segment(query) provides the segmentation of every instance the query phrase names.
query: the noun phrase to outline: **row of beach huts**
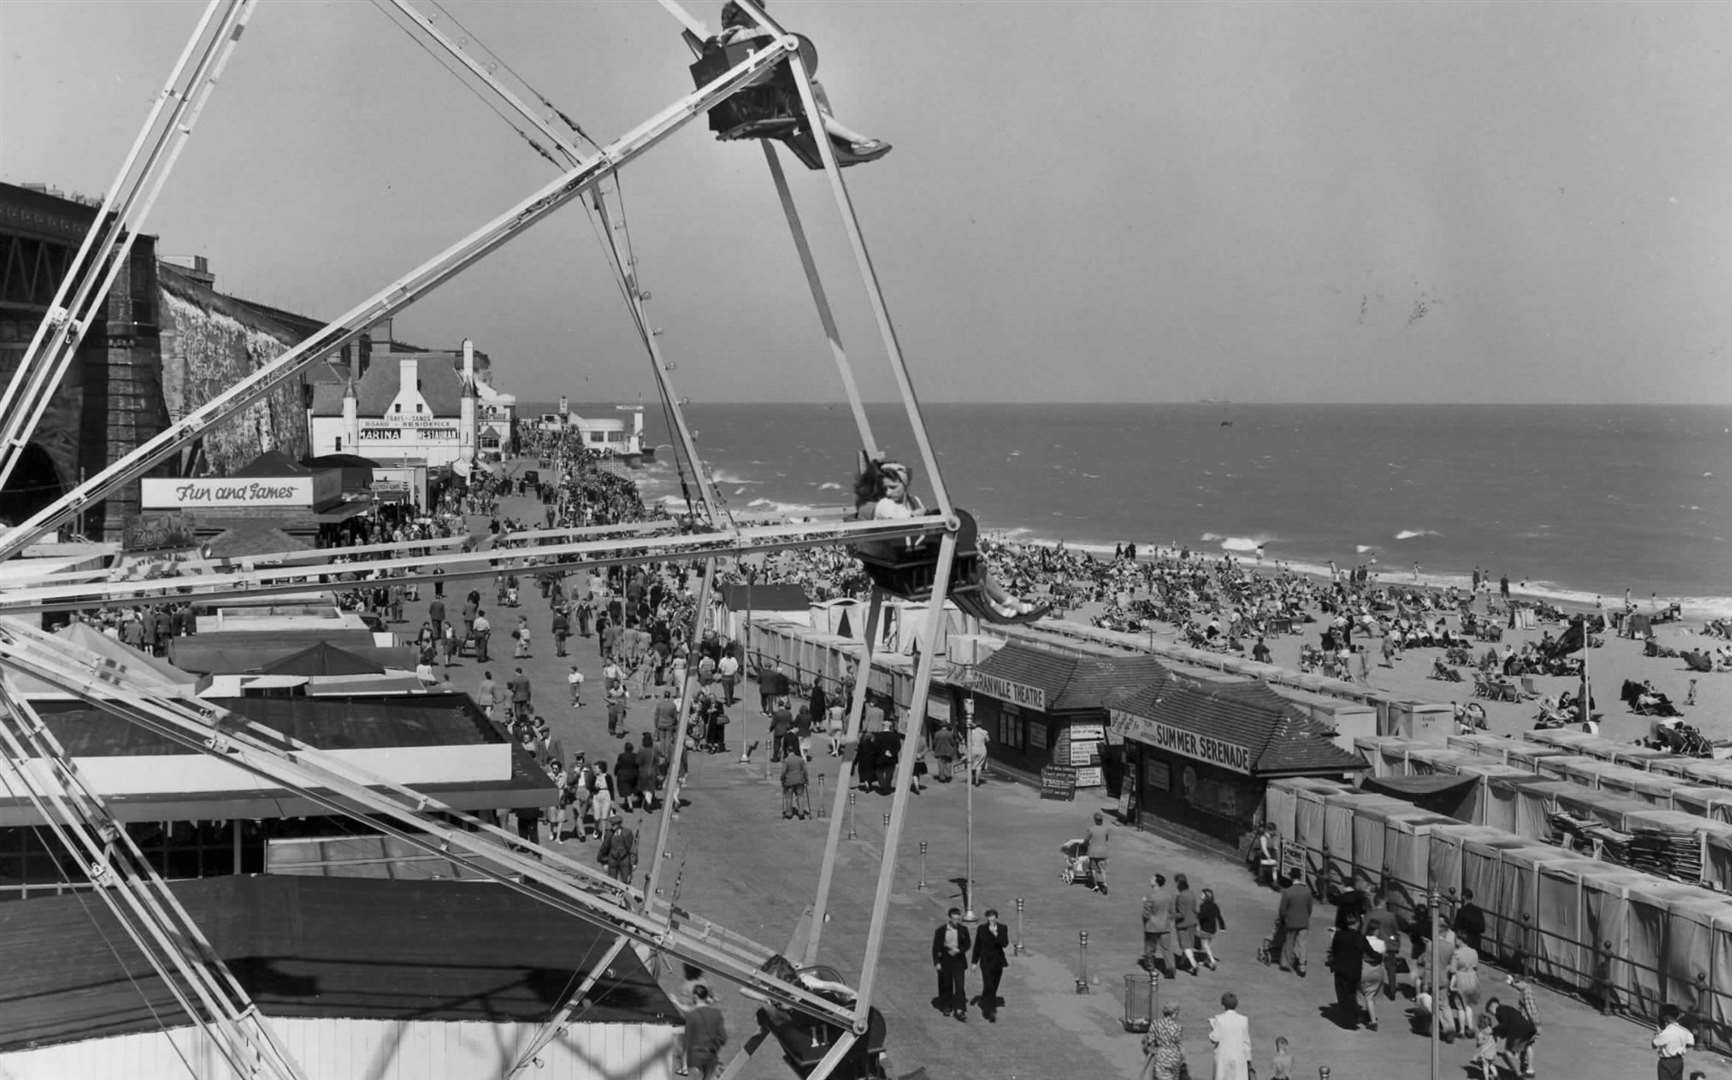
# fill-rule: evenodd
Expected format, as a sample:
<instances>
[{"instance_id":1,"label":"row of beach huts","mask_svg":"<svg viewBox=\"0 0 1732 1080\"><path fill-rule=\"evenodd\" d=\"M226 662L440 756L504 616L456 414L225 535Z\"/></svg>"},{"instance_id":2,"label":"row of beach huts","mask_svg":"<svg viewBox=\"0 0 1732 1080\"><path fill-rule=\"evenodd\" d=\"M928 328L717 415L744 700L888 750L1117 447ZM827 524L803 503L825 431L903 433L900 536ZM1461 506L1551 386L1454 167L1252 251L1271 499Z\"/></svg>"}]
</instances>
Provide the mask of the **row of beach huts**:
<instances>
[{"instance_id":1,"label":"row of beach huts","mask_svg":"<svg viewBox=\"0 0 1732 1080\"><path fill-rule=\"evenodd\" d=\"M1450 737L1443 743L1378 735L1355 740L1371 769L1357 784L1310 778L1272 780L1263 811L1283 839L1283 862L1300 865L1321 896L1334 897L1349 888L1386 889L1397 912L1408 915L1434 896L1448 914L1469 894L1487 916L1482 958L1639 1019L1654 1020L1662 1003L1676 1004L1696 1022L1698 1043L1726 1052L1732 1044L1732 761L1682 757L1573 731L1555 730L1510 739L1480 733Z\"/></svg>"}]
</instances>

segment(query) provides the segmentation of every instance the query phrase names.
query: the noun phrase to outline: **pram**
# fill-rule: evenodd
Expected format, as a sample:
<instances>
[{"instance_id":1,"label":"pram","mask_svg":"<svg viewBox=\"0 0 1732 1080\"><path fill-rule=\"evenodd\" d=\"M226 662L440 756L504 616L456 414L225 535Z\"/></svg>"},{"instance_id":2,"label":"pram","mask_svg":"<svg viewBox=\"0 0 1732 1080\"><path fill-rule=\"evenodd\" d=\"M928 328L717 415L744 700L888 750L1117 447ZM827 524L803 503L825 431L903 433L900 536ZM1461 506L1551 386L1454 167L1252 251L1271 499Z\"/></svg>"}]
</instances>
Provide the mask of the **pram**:
<instances>
[{"instance_id":1,"label":"pram","mask_svg":"<svg viewBox=\"0 0 1732 1080\"><path fill-rule=\"evenodd\" d=\"M1064 856L1064 863L1060 873L1060 880L1067 885L1081 883L1091 888L1097 885L1090 861L1086 853L1086 840L1082 838L1074 838L1061 845L1060 851Z\"/></svg>"}]
</instances>

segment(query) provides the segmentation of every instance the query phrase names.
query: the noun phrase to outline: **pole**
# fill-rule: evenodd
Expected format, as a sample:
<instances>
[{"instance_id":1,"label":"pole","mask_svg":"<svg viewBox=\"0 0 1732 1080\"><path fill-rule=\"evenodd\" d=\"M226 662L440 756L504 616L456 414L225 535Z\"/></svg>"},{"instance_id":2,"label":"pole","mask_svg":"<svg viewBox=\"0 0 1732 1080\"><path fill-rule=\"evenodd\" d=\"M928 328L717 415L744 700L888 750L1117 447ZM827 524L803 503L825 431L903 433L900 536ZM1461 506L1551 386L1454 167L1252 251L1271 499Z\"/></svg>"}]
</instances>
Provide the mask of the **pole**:
<instances>
[{"instance_id":1,"label":"pole","mask_svg":"<svg viewBox=\"0 0 1732 1080\"><path fill-rule=\"evenodd\" d=\"M974 896L972 872L973 794L975 783L972 753L975 708L972 689L965 704L966 735L969 747L969 766L967 777L965 843L964 920L971 924L977 921L974 905Z\"/></svg>"},{"instance_id":2,"label":"pole","mask_svg":"<svg viewBox=\"0 0 1732 1080\"><path fill-rule=\"evenodd\" d=\"M1439 950L1441 946L1439 921L1440 898L1434 890L1430 897L1431 934L1428 951L1428 970L1432 1002L1430 1040L1430 1075L1433 1080L1440 1080L1440 1014L1439 1010L1440 976Z\"/></svg>"}]
</instances>

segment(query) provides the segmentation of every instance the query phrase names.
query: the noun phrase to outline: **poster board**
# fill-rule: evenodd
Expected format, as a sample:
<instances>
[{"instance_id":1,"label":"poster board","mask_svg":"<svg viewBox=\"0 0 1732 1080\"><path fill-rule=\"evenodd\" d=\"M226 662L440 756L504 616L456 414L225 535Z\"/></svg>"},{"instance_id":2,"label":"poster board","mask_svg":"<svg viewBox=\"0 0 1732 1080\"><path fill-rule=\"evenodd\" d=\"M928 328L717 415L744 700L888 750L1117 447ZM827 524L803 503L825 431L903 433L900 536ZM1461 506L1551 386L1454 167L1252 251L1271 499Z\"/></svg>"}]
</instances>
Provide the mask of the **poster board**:
<instances>
[{"instance_id":1,"label":"poster board","mask_svg":"<svg viewBox=\"0 0 1732 1080\"><path fill-rule=\"evenodd\" d=\"M1077 784L1077 770L1072 767L1060 765L1049 765L1042 768L1040 775L1040 798L1064 801L1074 801Z\"/></svg>"}]
</instances>

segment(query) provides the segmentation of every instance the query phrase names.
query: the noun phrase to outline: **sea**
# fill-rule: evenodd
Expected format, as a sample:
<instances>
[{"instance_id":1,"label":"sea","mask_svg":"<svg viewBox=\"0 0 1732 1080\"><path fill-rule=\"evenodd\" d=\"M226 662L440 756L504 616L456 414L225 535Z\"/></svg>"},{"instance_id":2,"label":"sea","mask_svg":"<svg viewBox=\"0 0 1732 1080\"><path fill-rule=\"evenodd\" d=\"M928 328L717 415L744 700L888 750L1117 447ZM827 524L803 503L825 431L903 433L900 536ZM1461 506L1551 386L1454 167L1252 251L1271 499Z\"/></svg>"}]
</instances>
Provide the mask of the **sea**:
<instances>
[{"instance_id":1,"label":"sea","mask_svg":"<svg viewBox=\"0 0 1732 1080\"><path fill-rule=\"evenodd\" d=\"M1466 586L1476 567L1527 595L1582 604L1679 600L1688 618L1732 617L1732 406L1276 405L1209 402L1189 404L924 404L921 408L951 501L974 512L984 531L1011 540L1053 543L1109 554L1121 543L1219 553L1317 574L1367 563L1386 581ZM722 498L737 512L797 517L852 503L850 486L861 441L846 404L689 404L683 409ZM657 460L634 474L645 500L684 505L663 410L646 407L646 442L658 446ZM909 420L901 404L867 406L875 440L892 458L915 465L915 493L932 501ZM553 411L553 405L525 404L519 416Z\"/></svg>"}]
</instances>

